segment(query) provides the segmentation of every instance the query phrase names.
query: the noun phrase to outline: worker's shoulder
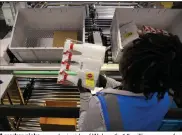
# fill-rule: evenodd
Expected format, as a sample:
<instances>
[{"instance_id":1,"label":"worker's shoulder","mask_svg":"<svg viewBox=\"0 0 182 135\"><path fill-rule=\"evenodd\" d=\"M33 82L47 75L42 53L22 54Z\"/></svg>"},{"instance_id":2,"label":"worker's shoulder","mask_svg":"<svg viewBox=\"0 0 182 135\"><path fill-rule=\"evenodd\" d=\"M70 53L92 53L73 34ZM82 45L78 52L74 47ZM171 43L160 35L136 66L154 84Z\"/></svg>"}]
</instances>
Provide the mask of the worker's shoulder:
<instances>
[{"instance_id":1,"label":"worker's shoulder","mask_svg":"<svg viewBox=\"0 0 182 135\"><path fill-rule=\"evenodd\" d=\"M100 102L96 94L95 96L93 96L90 98L89 107L100 107Z\"/></svg>"}]
</instances>

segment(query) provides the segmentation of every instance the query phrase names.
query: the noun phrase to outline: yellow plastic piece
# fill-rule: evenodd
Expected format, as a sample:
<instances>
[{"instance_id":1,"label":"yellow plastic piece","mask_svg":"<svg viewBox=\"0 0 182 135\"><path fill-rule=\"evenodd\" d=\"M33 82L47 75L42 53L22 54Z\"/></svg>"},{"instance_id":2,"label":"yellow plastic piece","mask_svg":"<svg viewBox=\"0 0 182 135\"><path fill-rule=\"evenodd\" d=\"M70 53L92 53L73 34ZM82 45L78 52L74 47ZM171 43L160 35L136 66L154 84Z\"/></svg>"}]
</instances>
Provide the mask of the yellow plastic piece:
<instances>
[{"instance_id":1,"label":"yellow plastic piece","mask_svg":"<svg viewBox=\"0 0 182 135\"><path fill-rule=\"evenodd\" d=\"M89 72L87 73L86 74L86 86L90 87L94 87L95 85L94 77L94 73L90 72Z\"/></svg>"},{"instance_id":2,"label":"yellow plastic piece","mask_svg":"<svg viewBox=\"0 0 182 135\"><path fill-rule=\"evenodd\" d=\"M166 8L172 8L173 4L173 2L161 2L161 5L165 6L163 7Z\"/></svg>"},{"instance_id":3,"label":"yellow plastic piece","mask_svg":"<svg viewBox=\"0 0 182 135\"><path fill-rule=\"evenodd\" d=\"M134 33L131 32L124 34L124 38L127 38L133 34Z\"/></svg>"}]
</instances>

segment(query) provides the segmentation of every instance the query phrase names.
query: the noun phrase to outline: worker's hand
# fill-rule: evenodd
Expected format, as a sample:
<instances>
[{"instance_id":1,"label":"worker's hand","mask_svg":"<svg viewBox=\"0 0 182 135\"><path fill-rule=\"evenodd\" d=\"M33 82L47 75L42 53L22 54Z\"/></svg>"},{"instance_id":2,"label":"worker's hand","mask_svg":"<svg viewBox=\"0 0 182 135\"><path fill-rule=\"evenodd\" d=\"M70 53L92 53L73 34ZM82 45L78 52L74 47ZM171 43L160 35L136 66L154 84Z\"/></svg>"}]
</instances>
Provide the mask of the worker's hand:
<instances>
[{"instance_id":1,"label":"worker's hand","mask_svg":"<svg viewBox=\"0 0 182 135\"><path fill-rule=\"evenodd\" d=\"M107 83L107 80L105 76L100 74L99 73L99 77L97 83L97 87L101 87L105 88Z\"/></svg>"},{"instance_id":2,"label":"worker's hand","mask_svg":"<svg viewBox=\"0 0 182 135\"><path fill-rule=\"evenodd\" d=\"M0 84L4 83L2 82L4 81L0 80Z\"/></svg>"},{"instance_id":3,"label":"worker's hand","mask_svg":"<svg viewBox=\"0 0 182 135\"><path fill-rule=\"evenodd\" d=\"M83 87L82 86L82 81L83 80L79 79L77 84L78 88L78 90L80 93L89 92L90 92L90 90Z\"/></svg>"}]
</instances>

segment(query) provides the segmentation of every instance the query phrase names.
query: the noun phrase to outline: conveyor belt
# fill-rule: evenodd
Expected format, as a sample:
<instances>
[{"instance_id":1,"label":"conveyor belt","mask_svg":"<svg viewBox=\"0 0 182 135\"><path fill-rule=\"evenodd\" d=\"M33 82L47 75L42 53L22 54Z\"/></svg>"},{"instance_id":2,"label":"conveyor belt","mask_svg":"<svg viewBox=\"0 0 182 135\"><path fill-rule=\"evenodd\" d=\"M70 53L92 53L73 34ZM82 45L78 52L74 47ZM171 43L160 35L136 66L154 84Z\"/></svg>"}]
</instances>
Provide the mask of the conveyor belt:
<instances>
[{"instance_id":1,"label":"conveyor belt","mask_svg":"<svg viewBox=\"0 0 182 135\"><path fill-rule=\"evenodd\" d=\"M42 131L39 123L39 118L23 118L19 126L19 130L22 131Z\"/></svg>"},{"instance_id":2,"label":"conveyor belt","mask_svg":"<svg viewBox=\"0 0 182 135\"><path fill-rule=\"evenodd\" d=\"M31 96L27 104L28 105L40 106L44 106L46 100L61 101L77 101L79 106L79 92L78 92L76 87L70 86L65 87L65 86L60 85L56 84L56 79L34 79L35 82L33 87ZM39 122L39 118L23 118L18 128L21 131L41 131L40 125ZM18 78L19 85L22 90L23 92L28 82L26 78Z\"/></svg>"},{"instance_id":3,"label":"conveyor belt","mask_svg":"<svg viewBox=\"0 0 182 135\"><path fill-rule=\"evenodd\" d=\"M43 106L45 102L45 100L52 100L61 101L65 100L74 101L79 101L79 92L78 92L76 87L69 86L67 87L57 84L56 83L56 79L36 79L34 80L35 82L32 91L31 98L29 100L28 105L39 105ZM27 84L27 80L22 78L20 79L19 80L19 85L22 90L24 90L24 88Z\"/></svg>"}]
</instances>

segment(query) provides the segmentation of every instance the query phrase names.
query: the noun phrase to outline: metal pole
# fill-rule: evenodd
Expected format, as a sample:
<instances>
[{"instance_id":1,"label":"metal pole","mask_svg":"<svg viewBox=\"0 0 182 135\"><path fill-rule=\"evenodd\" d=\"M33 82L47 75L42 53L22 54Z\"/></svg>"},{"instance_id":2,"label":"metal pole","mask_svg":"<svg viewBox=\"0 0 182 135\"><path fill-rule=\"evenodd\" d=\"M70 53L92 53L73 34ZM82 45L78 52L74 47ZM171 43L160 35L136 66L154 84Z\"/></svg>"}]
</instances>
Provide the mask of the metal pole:
<instances>
[{"instance_id":1,"label":"metal pole","mask_svg":"<svg viewBox=\"0 0 182 135\"><path fill-rule=\"evenodd\" d=\"M11 105L0 105L0 116L13 116L30 117L52 117L69 118L78 118L79 116L79 108L77 107L51 107L35 106L31 106ZM165 119L182 120L182 109L180 108L173 108L175 109L170 109L166 115L165 114Z\"/></svg>"},{"instance_id":2,"label":"metal pole","mask_svg":"<svg viewBox=\"0 0 182 135\"><path fill-rule=\"evenodd\" d=\"M78 118L79 116L79 108L77 107L49 107L37 106L33 106L27 105L29 106L15 105L0 105L0 116L12 116L29 117L52 117L69 118Z\"/></svg>"}]
</instances>

